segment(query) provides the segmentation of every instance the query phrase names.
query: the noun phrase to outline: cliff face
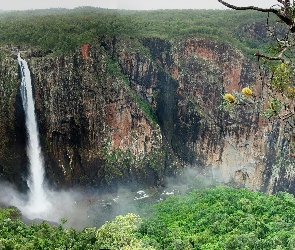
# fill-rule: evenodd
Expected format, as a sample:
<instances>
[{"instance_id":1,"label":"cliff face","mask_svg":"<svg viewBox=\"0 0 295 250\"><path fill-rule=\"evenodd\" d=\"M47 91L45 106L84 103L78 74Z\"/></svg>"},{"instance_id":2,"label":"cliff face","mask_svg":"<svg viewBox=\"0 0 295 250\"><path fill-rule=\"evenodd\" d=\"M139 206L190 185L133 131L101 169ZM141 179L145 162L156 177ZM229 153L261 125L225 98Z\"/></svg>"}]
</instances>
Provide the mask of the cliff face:
<instances>
[{"instance_id":1,"label":"cliff face","mask_svg":"<svg viewBox=\"0 0 295 250\"><path fill-rule=\"evenodd\" d=\"M14 183L18 183L19 187L24 188L23 178L26 173L26 169L27 159L26 161L25 123L22 110L21 98L19 88L18 66L14 59L6 57L1 52L0 59L1 68L0 79L0 152L0 177Z\"/></svg>"},{"instance_id":2,"label":"cliff face","mask_svg":"<svg viewBox=\"0 0 295 250\"><path fill-rule=\"evenodd\" d=\"M200 38L194 38L168 41L152 38L137 39L99 36L97 43L84 45L71 56L55 56L38 53L28 53L24 55L30 65L34 88L37 114L40 128L40 136L45 159L46 173L50 182L58 187L83 185L104 186L119 182L137 181L146 185L161 185L164 175L173 174L186 167L196 168L207 177L218 181L233 182L240 186L271 192L282 190L293 190L292 185L284 186L287 177L289 183L293 182L293 174L285 175L286 167L278 167L280 149L286 149L286 144L276 125L265 125L252 110L239 111L234 119L220 110L222 93L226 91L239 90L243 87L258 81L257 66L244 57L241 53L228 45ZM0 172L4 178L21 184L21 177L26 175L25 139L23 116L18 91L17 63L8 57L1 60L0 81L1 107L1 131Z\"/></svg>"},{"instance_id":3,"label":"cliff face","mask_svg":"<svg viewBox=\"0 0 295 250\"><path fill-rule=\"evenodd\" d=\"M106 53L100 46L84 45L78 53L71 56L47 59L43 57L36 59L32 58L30 63L34 84L36 88L36 107L40 121L40 130L46 150L46 160L47 172L50 179L63 185L102 185L109 184L114 180L132 180L131 176L137 180L141 178L149 184L156 182L157 174L161 174L161 159L160 155L159 170L155 174L148 160L161 153L162 139L160 128L141 110L136 100L136 94L132 92L125 79L121 76L119 66Z\"/></svg>"}]
</instances>

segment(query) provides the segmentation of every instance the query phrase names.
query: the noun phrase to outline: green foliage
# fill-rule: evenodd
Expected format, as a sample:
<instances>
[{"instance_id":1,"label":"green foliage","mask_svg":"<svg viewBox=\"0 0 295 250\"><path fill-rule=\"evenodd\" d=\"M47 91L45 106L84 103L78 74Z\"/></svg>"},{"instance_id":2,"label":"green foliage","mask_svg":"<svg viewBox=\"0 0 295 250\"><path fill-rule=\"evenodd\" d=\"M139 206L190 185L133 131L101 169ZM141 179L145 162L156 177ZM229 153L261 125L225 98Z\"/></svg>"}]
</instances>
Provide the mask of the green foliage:
<instances>
[{"instance_id":1,"label":"green foliage","mask_svg":"<svg viewBox=\"0 0 295 250\"><path fill-rule=\"evenodd\" d=\"M109 57L108 59L107 70L108 74L112 76L117 76L121 78L124 82L129 90L131 95L135 100L138 106L143 112L153 123L155 126L158 122L157 121L157 117L155 112L147 102L143 101L141 97L133 90L130 88L130 84L129 80L121 71L119 64Z\"/></svg>"},{"instance_id":2,"label":"green foliage","mask_svg":"<svg viewBox=\"0 0 295 250\"><path fill-rule=\"evenodd\" d=\"M112 183L113 179L123 178L134 163L134 158L130 152L131 151L126 151L126 152L120 149L115 149L109 152L106 147L105 149L106 149L103 155L105 161L104 168L104 178L109 186Z\"/></svg>"},{"instance_id":3,"label":"green foliage","mask_svg":"<svg viewBox=\"0 0 295 250\"><path fill-rule=\"evenodd\" d=\"M0 21L1 34L0 35L0 45L8 44L34 46L38 46L44 49L50 49L57 53L71 51L83 43L90 43L96 40L98 35L110 35L140 37L176 38L198 36L211 38L230 43L247 53L249 55L254 53L253 49L257 49L261 44L259 34L249 41L247 32L241 32L242 27L254 22L263 23L266 17L252 12L241 12L213 10L168 10L146 11L115 11L89 7L87 8L79 8L72 10L58 9L46 10L7 12L1 14Z\"/></svg>"},{"instance_id":4,"label":"green foliage","mask_svg":"<svg viewBox=\"0 0 295 250\"><path fill-rule=\"evenodd\" d=\"M235 189L219 187L214 189L206 189L194 191L186 195L182 195L170 197L162 203L155 205L154 212L149 218L144 221L139 230L143 238L158 249L271 249L291 249L294 243L295 225L295 220L293 215L295 212L295 200L292 195L285 193L280 193L276 196L268 195L258 192L251 192L245 189Z\"/></svg>"},{"instance_id":5,"label":"green foliage","mask_svg":"<svg viewBox=\"0 0 295 250\"><path fill-rule=\"evenodd\" d=\"M0 249L7 250L11 249L24 250L30 249L34 250L41 249L39 250L64 249L96 249L95 244L96 240L95 236L96 230L95 228L85 228L83 231L79 232L73 229L64 229L61 224L58 226L50 226L46 221L38 225L34 224L28 226L18 219L20 215L18 210L10 208L0 209Z\"/></svg>"},{"instance_id":6,"label":"green foliage","mask_svg":"<svg viewBox=\"0 0 295 250\"><path fill-rule=\"evenodd\" d=\"M269 108L265 109L264 114L263 112L262 116L269 119L270 118L276 115L280 112L282 105L282 104L279 99L274 98L274 99L269 100Z\"/></svg>"},{"instance_id":7,"label":"green foliage","mask_svg":"<svg viewBox=\"0 0 295 250\"><path fill-rule=\"evenodd\" d=\"M201 249L205 250L212 249L245 249L261 250L268 249L294 249L295 245L295 200L293 195L280 191L276 196L264 194L260 192L252 192L245 189L237 189L222 187L217 188L196 190L184 195L171 196L164 201L153 206L147 218L143 220L137 215L131 214L117 216L115 220L107 222L99 228L86 228L81 231L63 228L64 220L57 226L52 226L45 222L38 225L34 224L26 225L18 219L19 211L12 208L0 209L0 249L109 249L113 250L122 249L128 250L151 249Z\"/></svg>"},{"instance_id":8,"label":"green foliage","mask_svg":"<svg viewBox=\"0 0 295 250\"><path fill-rule=\"evenodd\" d=\"M147 102L144 102L140 96L134 93L134 96L139 107L146 115L150 118L154 125L156 125L158 120L155 112Z\"/></svg>"},{"instance_id":9,"label":"green foliage","mask_svg":"<svg viewBox=\"0 0 295 250\"><path fill-rule=\"evenodd\" d=\"M47 151L49 151L51 146L51 139L49 137L45 137L45 147Z\"/></svg>"},{"instance_id":10,"label":"green foliage","mask_svg":"<svg viewBox=\"0 0 295 250\"><path fill-rule=\"evenodd\" d=\"M15 220L20 218L21 216L21 214L19 210L13 207L8 207L4 209L3 210L0 206L0 220L9 219Z\"/></svg>"},{"instance_id":11,"label":"green foliage","mask_svg":"<svg viewBox=\"0 0 295 250\"><path fill-rule=\"evenodd\" d=\"M273 75L271 79L271 88L278 92L285 92L286 88L292 84L291 73L292 69L288 66L287 66L283 63L278 64L280 65L275 65L271 68ZM283 67L281 66L284 65Z\"/></svg>"},{"instance_id":12,"label":"green foliage","mask_svg":"<svg viewBox=\"0 0 295 250\"><path fill-rule=\"evenodd\" d=\"M96 236L98 240L98 247L101 249L106 249L115 250L119 249L126 250L155 249L151 247L144 247L143 243L140 239L136 238L135 233L137 229L138 225L141 221L140 217L134 214L128 214L125 216L117 216L114 221L107 222L101 227L97 231Z\"/></svg>"},{"instance_id":13,"label":"green foliage","mask_svg":"<svg viewBox=\"0 0 295 250\"><path fill-rule=\"evenodd\" d=\"M103 161L104 159L103 171L104 179L110 186L114 180L123 180L125 176L127 176L131 168L132 169L136 169L145 172L147 167L151 168L161 174L164 169L165 164L164 163L165 155L164 148L154 148L148 153L141 157L141 155L135 156L128 150L125 151L119 148L113 149L110 143L112 141L107 140L102 149L101 154ZM137 136L135 132L133 132L133 136Z\"/></svg>"},{"instance_id":14,"label":"green foliage","mask_svg":"<svg viewBox=\"0 0 295 250\"><path fill-rule=\"evenodd\" d=\"M155 249L144 245L144 244L136 235L137 226L141 221L140 217L134 214L129 214L125 216L117 216L114 221L107 222L100 228L86 228L81 231L77 231L73 228L69 229L64 229L63 224L67 222L64 218L59 226L51 226L46 221L38 225L34 223L28 226L15 217L15 213L19 215L19 211L13 208L6 208L4 209L0 209L0 250L26 250L30 249L34 250L71 249L81 250L112 249L116 250L118 249L133 250L150 249L150 250Z\"/></svg>"},{"instance_id":15,"label":"green foliage","mask_svg":"<svg viewBox=\"0 0 295 250\"><path fill-rule=\"evenodd\" d=\"M126 78L126 76L121 73L120 67L118 63L110 58L111 57L108 57L107 70L108 74L112 76L112 75L117 76L119 76L123 78ZM124 79L124 81L128 81L128 79Z\"/></svg>"}]
</instances>

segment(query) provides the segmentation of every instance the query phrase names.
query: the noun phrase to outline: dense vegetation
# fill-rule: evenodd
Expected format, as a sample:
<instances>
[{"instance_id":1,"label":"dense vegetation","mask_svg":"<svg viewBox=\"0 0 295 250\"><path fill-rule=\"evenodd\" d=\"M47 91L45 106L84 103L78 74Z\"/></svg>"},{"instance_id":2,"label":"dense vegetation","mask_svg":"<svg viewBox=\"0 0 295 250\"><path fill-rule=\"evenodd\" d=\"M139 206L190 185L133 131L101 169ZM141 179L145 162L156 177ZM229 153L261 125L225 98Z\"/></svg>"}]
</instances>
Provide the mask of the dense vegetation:
<instances>
[{"instance_id":1,"label":"dense vegetation","mask_svg":"<svg viewBox=\"0 0 295 250\"><path fill-rule=\"evenodd\" d=\"M129 214L125 216L117 216L115 220L110 222L106 222L103 226L98 229L96 228L86 228L82 231L78 231L72 228L68 229L64 228L64 224L67 220L63 220L61 224L57 226L52 226L47 222L43 222L40 224L35 224L27 225L20 220L20 216L18 210L11 208L4 209L0 209L0 249L3 250L32 250L73 249L81 250L92 249L121 249L125 250L142 249L154 249L151 247L147 247L143 248L143 242L134 235L141 218L134 214Z\"/></svg>"},{"instance_id":2,"label":"dense vegetation","mask_svg":"<svg viewBox=\"0 0 295 250\"><path fill-rule=\"evenodd\" d=\"M218 10L168 10L146 11L123 11L108 10L97 8L85 7L72 10L60 9L5 12L0 14L0 45L12 44L15 45L21 45L38 46L44 49L50 49L54 51L70 51L80 44L93 42L100 35L117 35L139 37L147 37L176 38L196 36L205 36L232 44L245 52L252 53L254 49L260 48L266 38L265 33L260 30L255 30L253 23L259 24L255 27L264 27L266 23L266 16L255 12L241 12Z\"/></svg>"},{"instance_id":3,"label":"dense vegetation","mask_svg":"<svg viewBox=\"0 0 295 250\"><path fill-rule=\"evenodd\" d=\"M10 208L0 210L0 249L207 249L295 249L295 200L292 195L285 193L280 193L276 196L268 195L258 192L251 192L245 189L236 189L221 187L216 188L196 190L186 195L171 196L163 202L154 205L148 217L142 222L141 218L133 213L125 216L119 216L113 221L107 222L99 228L86 228L81 231L63 228L63 224L56 226L50 226L46 221L39 225L33 224L29 226L20 221L18 212Z\"/></svg>"},{"instance_id":4,"label":"dense vegetation","mask_svg":"<svg viewBox=\"0 0 295 250\"><path fill-rule=\"evenodd\" d=\"M147 239L160 249L266 249L294 249L295 245L295 200L292 195L285 193L280 193L276 196L268 195L258 192L250 192L245 189L239 189L221 188L197 190L187 195L170 197L166 201L155 206L155 212L141 226L140 231L143 237Z\"/></svg>"}]
</instances>

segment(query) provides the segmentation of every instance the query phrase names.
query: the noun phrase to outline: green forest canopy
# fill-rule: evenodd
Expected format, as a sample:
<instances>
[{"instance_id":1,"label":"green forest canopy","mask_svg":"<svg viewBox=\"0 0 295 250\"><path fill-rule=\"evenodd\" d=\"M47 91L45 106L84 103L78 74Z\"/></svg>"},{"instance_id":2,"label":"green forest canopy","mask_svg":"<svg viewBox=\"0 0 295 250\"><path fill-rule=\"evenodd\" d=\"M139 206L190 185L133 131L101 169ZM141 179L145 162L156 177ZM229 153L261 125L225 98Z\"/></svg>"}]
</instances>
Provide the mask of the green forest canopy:
<instances>
[{"instance_id":1,"label":"green forest canopy","mask_svg":"<svg viewBox=\"0 0 295 250\"><path fill-rule=\"evenodd\" d=\"M43 49L48 49L65 52L73 50L78 46L84 43L91 43L100 35L110 35L139 37L158 37L168 39L197 36L207 37L217 39L223 42L229 43L245 51L251 49L259 49L268 38L259 31L254 31L255 35L248 33L252 31L249 27L255 23L263 26L263 33L265 30L267 15L251 11L246 11L240 12L229 10L166 10L144 11L111 10L98 8L86 7L82 7L71 10L61 9L33 10L25 11L0 12L0 45L10 44L15 45L37 46Z\"/></svg>"},{"instance_id":2,"label":"green forest canopy","mask_svg":"<svg viewBox=\"0 0 295 250\"><path fill-rule=\"evenodd\" d=\"M293 196L287 193L281 192L276 195L269 195L258 192L252 192L245 189L237 189L222 187L195 190L188 194L172 196L162 202L155 205L144 219L132 213L124 216L117 216L115 220L107 222L99 228L86 228L79 232L74 229L64 229L63 223L58 226L50 226L46 221L39 225L33 224L28 226L18 219L20 214L14 209L0 209L0 249L43 249L109 249L113 250L122 249L128 250L151 249L180 250L187 249L220 250L225 249L232 250L255 249L260 250L271 249L290 250L295 248L295 200Z\"/></svg>"}]
</instances>

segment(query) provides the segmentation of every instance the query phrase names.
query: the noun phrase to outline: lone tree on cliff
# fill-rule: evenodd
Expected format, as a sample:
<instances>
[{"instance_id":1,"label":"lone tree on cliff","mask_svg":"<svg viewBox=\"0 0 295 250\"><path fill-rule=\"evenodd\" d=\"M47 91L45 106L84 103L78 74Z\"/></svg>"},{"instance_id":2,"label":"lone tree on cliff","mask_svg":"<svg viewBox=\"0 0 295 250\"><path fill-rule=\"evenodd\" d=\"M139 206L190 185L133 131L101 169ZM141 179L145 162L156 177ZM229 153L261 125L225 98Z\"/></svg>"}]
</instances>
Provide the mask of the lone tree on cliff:
<instances>
[{"instance_id":1,"label":"lone tree on cliff","mask_svg":"<svg viewBox=\"0 0 295 250\"><path fill-rule=\"evenodd\" d=\"M231 109L241 105L259 107L263 117L275 121L280 122L284 129L290 135L289 138L292 142L290 146L291 151L290 154L294 157L295 131L295 5L295 1L283 0L277 0L277 4L267 9L253 6L243 7L239 7L228 3L222 0L217 0L223 5L235 10L255 10L261 12L268 13L268 17L266 23L266 27L268 34L274 38L276 44L269 48L268 53L262 53L258 52L254 54L259 62L261 80L260 81L260 87L254 85L242 89L242 93L236 92L224 94L225 107ZM284 32L277 34L275 31L275 25L282 25ZM270 14L276 15L276 20L273 26L270 25ZM257 92L254 91L254 87Z\"/></svg>"}]
</instances>

